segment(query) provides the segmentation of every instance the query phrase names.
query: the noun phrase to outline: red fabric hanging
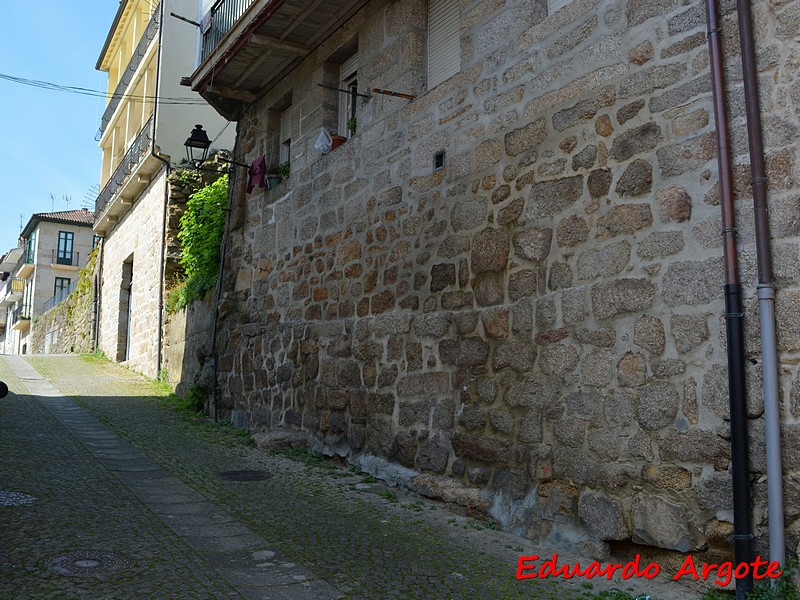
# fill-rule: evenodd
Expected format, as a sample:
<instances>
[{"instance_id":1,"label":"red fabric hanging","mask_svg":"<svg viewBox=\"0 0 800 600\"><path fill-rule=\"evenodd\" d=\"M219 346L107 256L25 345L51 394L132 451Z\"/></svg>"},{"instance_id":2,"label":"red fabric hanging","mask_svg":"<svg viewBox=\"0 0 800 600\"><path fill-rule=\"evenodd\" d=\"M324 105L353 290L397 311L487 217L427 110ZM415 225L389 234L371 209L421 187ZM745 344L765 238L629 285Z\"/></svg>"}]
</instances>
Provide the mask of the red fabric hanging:
<instances>
[{"instance_id":1,"label":"red fabric hanging","mask_svg":"<svg viewBox=\"0 0 800 600\"><path fill-rule=\"evenodd\" d=\"M255 159L249 168L248 173L248 177L247 194L252 193L253 189L257 186L264 188L266 185L266 174L267 170L265 157L261 156Z\"/></svg>"}]
</instances>

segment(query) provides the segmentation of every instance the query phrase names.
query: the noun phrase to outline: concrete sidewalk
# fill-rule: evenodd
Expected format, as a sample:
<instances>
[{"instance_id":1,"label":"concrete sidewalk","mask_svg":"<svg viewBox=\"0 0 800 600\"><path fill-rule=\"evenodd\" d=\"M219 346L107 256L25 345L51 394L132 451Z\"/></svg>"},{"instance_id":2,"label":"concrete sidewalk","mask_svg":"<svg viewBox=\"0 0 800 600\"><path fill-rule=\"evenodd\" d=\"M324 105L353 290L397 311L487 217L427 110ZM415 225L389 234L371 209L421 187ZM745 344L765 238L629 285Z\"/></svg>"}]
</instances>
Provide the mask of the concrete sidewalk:
<instances>
[{"instance_id":1,"label":"concrete sidewalk","mask_svg":"<svg viewBox=\"0 0 800 600\"><path fill-rule=\"evenodd\" d=\"M488 529L480 523L386 487L357 472L297 452L298 461L257 451L232 427L212 425L170 409L153 383L126 370L95 359L35 357L0 357L0 376L13 391L0 405L0 597L12 599L69 598L235 598L303 600L408 598L419 599L592 598L602 590L618 587L635 597L645 592L655 599L700 597L677 584L633 579L620 583L585 579L515 581L517 558L522 554L552 554L519 538ZM253 481L227 481L218 475L224 471L259 470L269 477Z\"/></svg>"}]
</instances>

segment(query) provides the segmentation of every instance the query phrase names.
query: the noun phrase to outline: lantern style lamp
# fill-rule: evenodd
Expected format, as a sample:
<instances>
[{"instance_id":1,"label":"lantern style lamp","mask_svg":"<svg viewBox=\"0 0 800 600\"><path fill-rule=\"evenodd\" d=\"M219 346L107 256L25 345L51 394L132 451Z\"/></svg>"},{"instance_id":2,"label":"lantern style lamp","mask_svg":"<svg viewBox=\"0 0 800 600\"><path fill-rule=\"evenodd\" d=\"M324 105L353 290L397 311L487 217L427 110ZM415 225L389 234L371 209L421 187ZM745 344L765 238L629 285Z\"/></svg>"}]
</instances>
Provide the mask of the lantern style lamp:
<instances>
[{"instance_id":1,"label":"lantern style lamp","mask_svg":"<svg viewBox=\"0 0 800 600\"><path fill-rule=\"evenodd\" d=\"M196 124L189 137L183 145L186 147L187 159L191 164L198 165L206 160L211 142L201 124Z\"/></svg>"}]
</instances>

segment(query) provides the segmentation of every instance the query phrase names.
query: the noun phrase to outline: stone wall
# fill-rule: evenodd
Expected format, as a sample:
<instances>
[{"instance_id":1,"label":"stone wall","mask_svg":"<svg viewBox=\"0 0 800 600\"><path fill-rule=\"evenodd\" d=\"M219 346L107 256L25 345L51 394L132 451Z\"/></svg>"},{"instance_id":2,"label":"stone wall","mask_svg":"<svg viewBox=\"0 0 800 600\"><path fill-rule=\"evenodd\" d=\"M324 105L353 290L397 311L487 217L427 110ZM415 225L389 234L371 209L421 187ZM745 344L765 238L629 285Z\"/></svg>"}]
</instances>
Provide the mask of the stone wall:
<instances>
[{"instance_id":1,"label":"stone wall","mask_svg":"<svg viewBox=\"0 0 800 600\"><path fill-rule=\"evenodd\" d=\"M94 250L89 257L88 264L80 272L75 290L64 300L48 311L34 318L30 340L30 352L41 354L76 353L92 352L94 348L95 319L94 314L95 279L98 253Z\"/></svg>"},{"instance_id":2,"label":"stone wall","mask_svg":"<svg viewBox=\"0 0 800 600\"><path fill-rule=\"evenodd\" d=\"M117 224L107 234L104 241L101 262L101 295L99 349L113 360L123 361L126 347L125 323L127 316L128 278L132 272L130 287L130 315L128 345L128 358L125 364L151 378L157 378L158 347L160 338L158 329L161 287L161 250L164 233L164 212L166 171L162 168Z\"/></svg>"},{"instance_id":3,"label":"stone wall","mask_svg":"<svg viewBox=\"0 0 800 600\"><path fill-rule=\"evenodd\" d=\"M214 313L213 292L209 292L204 300L193 302L184 309L167 315L164 324L163 351L163 368L168 375L170 383L178 395L185 396L190 386L194 385L210 389L212 381L206 381L210 374L204 371L210 352L210 344Z\"/></svg>"},{"instance_id":4,"label":"stone wall","mask_svg":"<svg viewBox=\"0 0 800 600\"><path fill-rule=\"evenodd\" d=\"M247 195L240 178L235 193L220 324L220 381L224 405L236 421L254 428L292 427L304 430L318 446L357 461L372 455L404 466L418 490L440 496L452 480L478 491L448 496L493 514L507 530L600 556L629 542L682 552L730 547L731 493L719 195L703 6L678 2L576 0L551 16L541 1L461 2L461 72L433 90L425 91L425 1L374 0L280 84L248 109L240 121L236 156L248 161L270 150L275 108L292 97L292 175L275 189ZM797 177L797 0L755 3L775 267L782 394L789 544L798 542L800 417L798 248L800 229ZM737 28L732 2L724 2L723 34L726 53L743 281L746 298L754 298L755 253ZM333 126L336 99L317 86L340 50L358 44L360 85L420 94L413 103L377 95L358 109L358 135L325 157L311 149L320 126ZM747 322L754 491L759 525L765 520L763 422L755 300L748 300ZM431 158L446 149L446 167L434 173Z\"/></svg>"},{"instance_id":5,"label":"stone wall","mask_svg":"<svg viewBox=\"0 0 800 600\"><path fill-rule=\"evenodd\" d=\"M171 314L165 310L162 344L162 370L179 395L184 396L191 385L198 385L210 393L213 386L211 364L204 370L211 348L211 334L215 310L214 295L215 290L209 290L203 299L192 303L184 309ZM225 151L213 155L202 166L203 170L183 169L174 170L170 175L166 241L165 276L168 290L186 278L180 262L182 249L178 234L180 230L180 221L185 212L187 203L191 195L200 189L213 183L228 171L229 165L227 161L229 154Z\"/></svg>"}]
</instances>

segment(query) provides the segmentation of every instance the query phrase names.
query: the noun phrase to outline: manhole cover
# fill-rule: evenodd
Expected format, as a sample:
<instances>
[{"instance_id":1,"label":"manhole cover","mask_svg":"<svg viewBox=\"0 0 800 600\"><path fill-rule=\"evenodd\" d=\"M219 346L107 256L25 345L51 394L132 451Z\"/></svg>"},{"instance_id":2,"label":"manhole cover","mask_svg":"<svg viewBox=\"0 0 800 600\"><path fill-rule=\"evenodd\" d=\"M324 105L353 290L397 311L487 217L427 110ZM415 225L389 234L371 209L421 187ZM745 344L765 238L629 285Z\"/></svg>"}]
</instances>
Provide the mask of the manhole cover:
<instances>
[{"instance_id":1,"label":"manhole cover","mask_svg":"<svg viewBox=\"0 0 800 600\"><path fill-rule=\"evenodd\" d=\"M265 471L257 470L238 470L234 471L220 472L219 477L224 480L235 481L253 481L266 479L270 477L270 474Z\"/></svg>"},{"instance_id":2,"label":"manhole cover","mask_svg":"<svg viewBox=\"0 0 800 600\"><path fill-rule=\"evenodd\" d=\"M0 491L0 506L19 506L32 503L37 499L34 497L23 493L3 491Z\"/></svg>"},{"instance_id":3,"label":"manhole cover","mask_svg":"<svg viewBox=\"0 0 800 600\"><path fill-rule=\"evenodd\" d=\"M93 551L77 551L54 557L49 560L47 565L50 570L59 575L85 577L93 577L107 575L111 575L125 571L133 567L135 563L131 558L107 552Z\"/></svg>"}]
</instances>

